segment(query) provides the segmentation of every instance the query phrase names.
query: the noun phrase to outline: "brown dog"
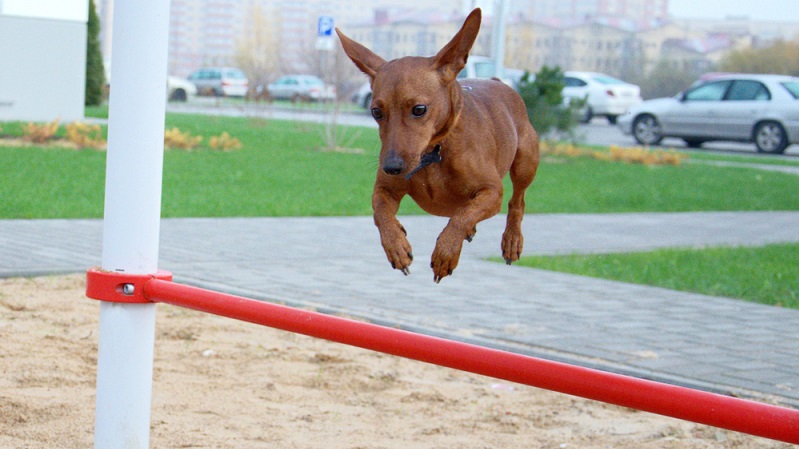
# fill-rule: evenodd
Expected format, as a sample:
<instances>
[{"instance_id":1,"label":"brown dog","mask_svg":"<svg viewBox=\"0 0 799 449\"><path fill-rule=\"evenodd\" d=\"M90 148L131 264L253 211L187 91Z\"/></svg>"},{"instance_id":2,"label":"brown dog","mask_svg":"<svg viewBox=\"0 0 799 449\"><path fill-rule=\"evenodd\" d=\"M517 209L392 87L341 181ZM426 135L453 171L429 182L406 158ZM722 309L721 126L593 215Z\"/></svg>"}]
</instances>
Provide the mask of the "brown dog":
<instances>
[{"instance_id":1,"label":"brown dog","mask_svg":"<svg viewBox=\"0 0 799 449\"><path fill-rule=\"evenodd\" d=\"M378 124L381 144L378 170L372 200L375 223L379 230L382 245L392 266L407 275L413 258L405 230L396 217L400 201L407 194L428 213L451 218L438 238L431 260L435 283L452 273L458 263L464 239L471 240L476 232L476 224L499 213L503 196L502 180L509 171L513 187L502 244L502 254L507 263L518 260L523 244L521 225L525 205L524 192L534 179L539 162L538 137L527 116L525 104L515 91L498 80L468 80L461 84L455 79L465 64L480 27L481 12L476 8L466 19L461 29L439 53L432 57L405 57L387 62L362 45L348 38L337 29L344 51L360 70L368 76L373 90L371 112Z\"/></svg>"}]
</instances>

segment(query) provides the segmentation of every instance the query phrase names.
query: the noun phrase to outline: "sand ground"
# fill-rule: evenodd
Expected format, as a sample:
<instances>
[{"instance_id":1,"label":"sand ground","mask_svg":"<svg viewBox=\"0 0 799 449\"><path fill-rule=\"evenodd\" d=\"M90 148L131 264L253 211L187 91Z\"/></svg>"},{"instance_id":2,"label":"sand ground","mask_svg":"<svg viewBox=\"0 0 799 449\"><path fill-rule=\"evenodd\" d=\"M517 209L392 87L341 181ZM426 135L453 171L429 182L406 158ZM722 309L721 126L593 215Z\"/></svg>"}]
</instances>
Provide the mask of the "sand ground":
<instances>
[{"instance_id":1,"label":"sand ground","mask_svg":"<svg viewBox=\"0 0 799 449\"><path fill-rule=\"evenodd\" d=\"M158 305L150 447L157 448L308 448L353 449L406 448L786 448L790 445L469 374L164 305ZM0 448L92 448L99 302L84 297L84 275L0 279Z\"/></svg>"}]
</instances>

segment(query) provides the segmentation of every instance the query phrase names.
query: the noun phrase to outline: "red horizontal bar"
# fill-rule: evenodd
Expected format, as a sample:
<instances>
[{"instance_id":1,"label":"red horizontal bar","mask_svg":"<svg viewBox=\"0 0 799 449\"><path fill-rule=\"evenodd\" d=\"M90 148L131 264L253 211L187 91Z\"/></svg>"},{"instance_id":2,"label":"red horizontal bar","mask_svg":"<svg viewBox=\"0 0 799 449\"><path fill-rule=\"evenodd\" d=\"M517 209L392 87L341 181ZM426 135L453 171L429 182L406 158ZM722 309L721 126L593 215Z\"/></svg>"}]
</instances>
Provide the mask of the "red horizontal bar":
<instances>
[{"instance_id":1,"label":"red horizontal bar","mask_svg":"<svg viewBox=\"0 0 799 449\"><path fill-rule=\"evenodd\" d=\"M385 353L581 397L799 445L799 410L792 409L610 373L405 331L192 287L154 279L145 284L145 295L150 301L166 303Z\"/></svg>"}]
</instances>

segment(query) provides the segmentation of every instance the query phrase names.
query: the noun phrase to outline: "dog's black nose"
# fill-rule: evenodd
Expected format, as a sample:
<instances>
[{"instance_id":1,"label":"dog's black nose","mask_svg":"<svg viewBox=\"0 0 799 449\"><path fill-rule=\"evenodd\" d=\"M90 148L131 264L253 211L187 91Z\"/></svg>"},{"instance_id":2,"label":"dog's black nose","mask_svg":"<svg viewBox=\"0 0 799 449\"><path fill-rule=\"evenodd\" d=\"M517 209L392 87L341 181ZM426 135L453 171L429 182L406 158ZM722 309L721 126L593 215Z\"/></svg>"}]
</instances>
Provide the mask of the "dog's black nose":
<instances>
[{"instance_id":1,"label":"dog's black nose","mask_svg":"<svg viewBox=\"0 0 799 449\"><path fill-rule=\"evenodd\" d=\"M390 175L397 175L401 173L404 167L404 160L397 155L389 154L384 160L382 168L384 172Z\"/></svg>"},{"instance_id":2,"label":"dog's black nose","mask_svg":"<svg viewBox=\"0 0 799 449\"><path fill-rule=\"evenodd\" d=\"M389 164L385 164L383 168L384 172L390 175L399 175L402 171L403 166L404 164L400 161L399 163L390 165Z\"/></svg>"}]
</instances>

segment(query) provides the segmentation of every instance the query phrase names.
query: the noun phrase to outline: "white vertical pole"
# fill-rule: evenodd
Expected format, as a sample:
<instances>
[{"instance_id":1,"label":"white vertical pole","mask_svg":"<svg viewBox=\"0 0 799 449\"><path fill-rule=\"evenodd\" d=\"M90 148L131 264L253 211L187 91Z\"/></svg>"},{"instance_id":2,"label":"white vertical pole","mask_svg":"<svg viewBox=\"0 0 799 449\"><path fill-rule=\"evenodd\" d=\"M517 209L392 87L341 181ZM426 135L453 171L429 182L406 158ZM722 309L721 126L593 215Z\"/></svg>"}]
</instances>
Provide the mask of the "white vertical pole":
<instances>
[{"instance_id":1,"label":"white vertical pole","mask_svg":"<svg viewBox=\"0 0 799 449\"><path fill-rule=\"evenodd\" d=\"M111 78L102 268L109 271L134 274L151 274L157 272L160 228L160 219L169 11L169 0L117 0L114 7ZM95 431L95 449L144 449L149 447L150 419L155 323L155 304L126 304L101 302L100 314Z\"/></svg>"},{"instance_id":2,"label":"white vertical pole","mask_svg":"<svg viewBox=\"0 0 799 449\"><path fill-rule=\"evenodd\" d=\"M506 30L508 7L507 0L498 0L498 4L494 4L494 11L492 35L492 53L495 63L495 71L494 76L501 79L504 79L504 64L505 48Z\"/></svg>"}]
</instances>

